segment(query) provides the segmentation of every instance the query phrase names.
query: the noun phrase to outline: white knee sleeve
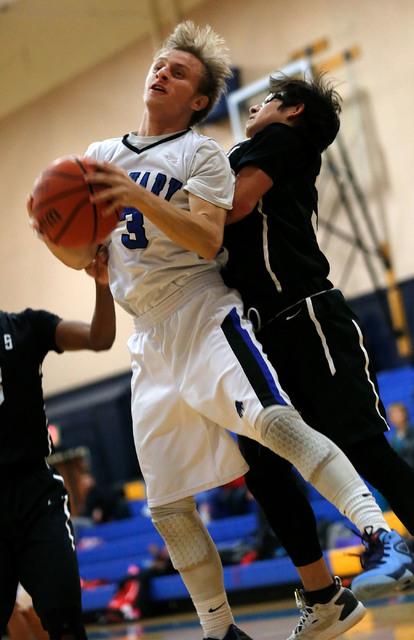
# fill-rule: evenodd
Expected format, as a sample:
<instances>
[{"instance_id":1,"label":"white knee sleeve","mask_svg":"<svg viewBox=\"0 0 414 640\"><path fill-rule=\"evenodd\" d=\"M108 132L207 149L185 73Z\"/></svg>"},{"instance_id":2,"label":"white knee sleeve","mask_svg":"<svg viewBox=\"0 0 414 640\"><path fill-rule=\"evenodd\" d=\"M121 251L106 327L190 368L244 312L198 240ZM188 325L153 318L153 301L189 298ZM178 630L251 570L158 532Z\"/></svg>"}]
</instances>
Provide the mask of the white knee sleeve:
<instances>
[{"instance_id":1,"label":"white knee sleeve","mask_svg":"<svg viewBox=\"0 0 414 640\"><path fill-rule=\"evenodd\" d=\"M266 445L280 456L292 463L306 480L313 483L313 478L322 464L333 454L336 445L324 436L309 427L303 420L297 410L290 406L274 405L263 410L257 420L257 427Z\"/></svg>"},{"instance_id":2,"label":"white knee sleeve","mask_svg":"<svg viewBox=\"0 0 414 640\"><path fill-rule=\"evenodd\" d=\"M206 528L196 510L194 497L190 497L159 507L154 507L150 509L153 523L164 540L168 549L173 566L179 571L185 571L207 562L212 545L215 550L214 545Z\"/></svg>"},{"instance_id":3,"label":"white knee sleeve","mask_svg":"<svg viewBox=\"0 0 414 640\"><path fill-rule=\"evenodd\" d=\"M204 524L196 511L194 498L190 497L161 507L151 508L152 521L166 543L174 567L179 571L192 599L198 613L205 637L219 637L224 634L233 620L224 588L222 565L216 548Z\"/></svg>"},{"instance_id":4,"label":"white knee sleeve","mask_svg":"<svg viewBox=\"0 0 414 640\"><path fill-rule=\"evenodd\" d=\"M382 513L369 490L343 452L327 437L308 426L302 419L299 413L292 406L274 406L263 410L258 419L257 425L264 441L272 450L292 463L305 479L309 482L362 532L368 526L388 528Z\"/></svg>"}]
</instances>

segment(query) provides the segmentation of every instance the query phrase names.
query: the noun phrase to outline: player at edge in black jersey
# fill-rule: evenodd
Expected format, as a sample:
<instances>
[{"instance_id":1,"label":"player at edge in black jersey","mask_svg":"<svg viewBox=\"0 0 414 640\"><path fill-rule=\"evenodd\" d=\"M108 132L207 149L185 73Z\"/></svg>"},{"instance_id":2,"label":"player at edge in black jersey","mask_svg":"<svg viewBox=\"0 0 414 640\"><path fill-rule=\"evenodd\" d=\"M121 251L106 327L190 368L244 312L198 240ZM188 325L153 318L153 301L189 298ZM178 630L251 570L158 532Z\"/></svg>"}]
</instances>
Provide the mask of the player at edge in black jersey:
<instances>
[{"instance_id":1,"label":"player at edge in black jersey","mask_svg":"<svg viewBox=\"0 0 414 640\"><path fill-rule=\"evenodd\" d=\"M34 608L52 640L83 640L87 638L82 618L80 579L69 507L69 497L62 478L46 461L51 452L51 443L45 411L42 386L42 362L49 351L63 352L84 349L98 351L110 349L115 337L115 313L113 299L108 285L106 249L101 249L86 270L94 278L96 291L95 307L91 323L67 320L45 310L26 309L18 313L0 312L0 520L2 524L0 531L0 638L4 632L14 607L19 581L32 598Z\"/></svg>"}]
</instances>

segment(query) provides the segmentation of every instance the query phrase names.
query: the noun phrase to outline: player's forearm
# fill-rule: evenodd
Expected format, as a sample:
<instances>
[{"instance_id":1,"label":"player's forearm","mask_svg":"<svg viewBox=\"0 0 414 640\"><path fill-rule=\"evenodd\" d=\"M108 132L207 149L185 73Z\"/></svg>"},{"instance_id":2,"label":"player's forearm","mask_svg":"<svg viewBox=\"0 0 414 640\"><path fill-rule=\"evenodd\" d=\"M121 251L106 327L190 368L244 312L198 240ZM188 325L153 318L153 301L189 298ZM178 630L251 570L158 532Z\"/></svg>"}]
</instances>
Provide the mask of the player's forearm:
<instances>
[{"instance_id":1,"label":"player's forearm","mask_svg":"<svg viewBox=\"0 0 414 640\"><path fill-rule=\"evenodd\" d=\"M225 215L224 211L213 207L214 206L190 195L190 203L197 201L196 211L181 209L145 190L141 190L138 208L144 216L152 222L175 243L186 249L196 253L206 259L214 259L222 245L223 237L224 219Z\"/></svg>"},{"instance_id":2,"label":"player's forearm","mask_svg":"<svg viewBox=\"0 0 414 640\"><path fill-rule=\"evenodd\" d=\"M116 323L115 308L113 298L109 286L95 281L96 291L96 298L95 307L90 330L90 349L96 351L107 350L112 346L116 335Z\"/></svg>"},{"instance_id":3,"label":"player's forearm","mask_svg":"<svg viewBox=\"0 0 414 640\"><path fill-rule=\"evenodd\" d=\"M232 209L228 214L226 220L226 225L236 222L243 219L252 212L258 202L273 185L273 180L263 171L257 167L248 165L242 168L236 178L235 190Z\"/></svg>"},{"instance_id":4,"label":"player's forearm","mask_svg":"<svg viewBox=\"0 0 414 640\"><path fill-rule=\"evenodd\" d=\"M178 208L171 203L152 193L140 185L136 184L123 169L109 163L98 164L98 172L85 176L86 181L93 184L104 184L107 188L92 195L90 200L95 203L104 202L108 203L102 215L109 215L112 211L126 207L134 208L138 210L172 240L184 248L194 252L207 259L213 259L221 248L223 235L225 213L222 209L189 193L190 211Z\"/></svg>"},{"instance_id":5,"label":"player's forearm","mask_svg":"<svg viewBox=\"0 0 414 640\"><path fill-rule=\"evenodd\" d=\"M227 213L225 224L226 226L241 220L251 213L256 205L257 201L251 193L242 188L237 188L237 181L233 203L233 208L229 211Z\"/></svg>"},{"instance_id":6,"label":"player's forearm","mask_svg":"<svg viewBox=\"0 0 414 640\"><path fill-rule=\"evenodd\" d=\"M56 328L55 338L57 347L62 351L76 351L85 349L96 351L108 350L114 343L116 328L114 302L108 284L99 283L95 279L96 295L95 307L91 323L82 321L66 320L61 320L58 324Z\"/></svg>"}]
</instances>

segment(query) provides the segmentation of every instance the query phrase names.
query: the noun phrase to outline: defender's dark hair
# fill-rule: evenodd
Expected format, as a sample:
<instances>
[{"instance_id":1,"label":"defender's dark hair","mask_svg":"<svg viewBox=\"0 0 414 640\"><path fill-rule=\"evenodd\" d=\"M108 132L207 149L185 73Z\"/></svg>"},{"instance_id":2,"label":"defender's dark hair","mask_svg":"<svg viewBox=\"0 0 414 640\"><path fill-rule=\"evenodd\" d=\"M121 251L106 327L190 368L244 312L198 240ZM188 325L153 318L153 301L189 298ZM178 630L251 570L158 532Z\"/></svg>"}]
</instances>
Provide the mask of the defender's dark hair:
<instances>
[{"instance_id":1,"label":"defender's dark hair","mask_svg":"<svg viewBox=\"0 0 414 640\"><path fill-rule=\"evenodd\" d=\"M275 94L283 102L283 106L294 106L302 103L306 106L304 110L295 121L294 127L299 130L309 139L313 141L321 153L334 141L340 126L341 98L334 88L331 82L325 80L324 74L318 74L310 81L288 77L282 74L275 76L270 76L269 83L269 91Z\"/></svg>"}]
</instances>

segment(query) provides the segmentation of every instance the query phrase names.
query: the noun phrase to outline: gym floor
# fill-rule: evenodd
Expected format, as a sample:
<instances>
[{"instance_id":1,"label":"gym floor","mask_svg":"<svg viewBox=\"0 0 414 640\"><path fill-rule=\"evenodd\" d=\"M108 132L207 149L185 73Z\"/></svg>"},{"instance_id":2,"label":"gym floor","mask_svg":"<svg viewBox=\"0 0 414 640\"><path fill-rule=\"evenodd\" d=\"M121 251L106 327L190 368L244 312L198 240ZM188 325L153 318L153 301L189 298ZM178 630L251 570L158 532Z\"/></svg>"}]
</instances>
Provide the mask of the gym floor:
<instances>
[{"instance_id":1,"label":"gym floor","mask_svg":"<svg viewBox=\"0 0 414 640\"><path fill-rule=\"evenodd\" d=\"M366 603L367 613L363 620L355 627L339 637L345 640L414 640L414 590L391 599L374 601ZM152 618L139 623L99 627L94 625L88 628L89 640L201 640L202 634L197 618L194 614L182 614L175 616ZM233 608L236 624L255 640L286 640L299 620L298 611L290 601L261 604Z\"/></svg>"}]
</instances>

